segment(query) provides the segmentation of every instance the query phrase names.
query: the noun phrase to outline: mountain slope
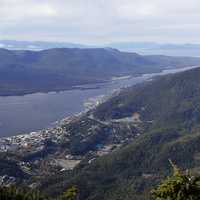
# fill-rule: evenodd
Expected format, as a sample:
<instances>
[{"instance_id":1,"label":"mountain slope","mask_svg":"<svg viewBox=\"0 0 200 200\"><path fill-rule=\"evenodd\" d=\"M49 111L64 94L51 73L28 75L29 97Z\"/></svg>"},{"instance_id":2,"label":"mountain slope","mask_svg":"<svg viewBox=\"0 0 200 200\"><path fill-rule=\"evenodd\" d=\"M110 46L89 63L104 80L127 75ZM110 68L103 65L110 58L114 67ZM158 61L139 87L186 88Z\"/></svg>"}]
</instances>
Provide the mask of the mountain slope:
<instances>
[{"instance_id":1,"label":"mountain slope","mask_svg":"<svg viewBox=\"0 0 200 200\"><path fill-rule=\"evenodd\" d=\"M170 166L168 160L170 158L181 167L186 168L200 168L199 158L200 148L199 144L200 140L200 133L183 136L175 130L162 130L149 133L142 136L136 140L130 145L119 151L101 158L89 165L83 168L74 170L73 175L62 175L45 180L41 189L47 193L53 195L58 194L70 186L75 185L80 189L80 199L96 199L94 200L107 199L111 200L114 199L149 199L149 192L151 188L159 183L164 177L170 173Z\"/></svg>"},{"instance_id":2,"label":"mountain slope","mask_svg":"<svg viewBox=\"0 0 200 200\"><path fill-rule=\"evenodd\" d=\"M150 189L157 184L166 176L170 173L170 166L168 160L169 158L183 169L189 168L193 171L199 171L200 167L200 119L199 115L200 111L200 68L195 69L172 75L163 76L136 86L131 87L121 91L121 92L96 108L80 116L76 116L64 123L57 129L62 133L59 141L55 146L50 140L43 150L33 154L25 149L20 154L21 161L28 162L31 167L38 176L31 179L29 183L36 178L38 187L41 191L52 196L56 196L62 193L74 185L78 187L80 200L112 200L119 199L128 200L132 199L141 200L149 200ZM59 167L56 171L55 162L61 159L63 161L81 161L73 170L67 170ZM109 147L119 146L105 156L100 157L92 154L98 153L102 153L102 147ZM9 173L13 173L12 162L11 169L7 168ZM53 136L56 132L54 129L52 132ZM41 170L45 170L44 175ZM45 151L49 149L53 151Z\"/></svg>"},{"instance_id":3,"label":"mountain slope","mask_svg":"<svg viewBox=\"0 0 200 200\"><path fill-rule=\"evenodd\" d=\"M104 199L108 200L121 199L127 200L132 199L140 200L149 199L149 192L151 188L160 182L164 177L170 173L170 167L168 158L184 169L188 168L196 171L200 169L200 162L199 158L200 152L199 105L200 93L200 68L173 75L169 75L144 84L127 89L103 104L89 114L104 121L109 121L115 119L123 119L126 117L131 117L133 112L140 113L140 120L139 124L143 122L149 122L149 126L144 133L127 146L121 149L100 158L87 165L81 165L76 168L70 173L62 173L58 176L47 179L42 183L41 189L52 195L56 195L66 188L73 185L77 185L80 191L80 199L100 200Z\"/></svg>"},{"instance_id":4,"label":"mountain slope","mask_svg":"<svg viewBox=\"0 0 200 200\"><path fill-rule=\"evenodd\" d=\"M159 123L163 123L176 124L180 122L190 125L190 123L199 123L200 117L199 113L200 109L199 101L200 99L200 86L199 82L200 72L200 67L192 70L172 75L163 76L153 81L144 83L128 89L124 90L117 96L104 103L98 107L94 113L95 116L100 119L110 119L117 118L130 117L135 112L139 114L142 121L152 121L154 124Z\"/></svg>"},{"instance_id":5,"label":"mountain slope","mask_svg":"<svg viewBox=\"0 0 200 200\"><path fill-rule=\"evenodd\" d=\"M112 49L84 49L72 48L70 49L64 48L52 49L40 51L12 51L4 49L0 49L0 95L13 95L30 93L42 91L42 92L51 91L56 91L68 89L74 86L84 84L101 82L110 80L112 76L135 75L146 73L158 72L169 67L180 67L196 65L200 64L200 59L198 58L155 56L142 56L135 53L127 53Z\"/></svg>"}]
</instances>

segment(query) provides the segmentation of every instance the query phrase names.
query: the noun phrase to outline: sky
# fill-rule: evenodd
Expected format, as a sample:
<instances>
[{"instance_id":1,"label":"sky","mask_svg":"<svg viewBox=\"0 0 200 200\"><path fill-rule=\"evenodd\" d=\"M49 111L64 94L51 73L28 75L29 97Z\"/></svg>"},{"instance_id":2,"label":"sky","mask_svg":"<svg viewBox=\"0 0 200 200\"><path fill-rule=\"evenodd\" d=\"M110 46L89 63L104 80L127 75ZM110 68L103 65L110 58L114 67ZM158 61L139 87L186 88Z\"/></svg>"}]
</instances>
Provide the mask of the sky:
<instances>
[{"instance_id":1,"label":"sky","mask_svg":"<svg viewBox=\"0 0 200 200\"><path fill-rule=\"evenodd\" d=\"M200 0L0 0L0 40L6 39L40 41L47 41L68 42L90 44L97 44L117 42L139 42L178 43L200 43Z\"/></svg>"}]
</instances>

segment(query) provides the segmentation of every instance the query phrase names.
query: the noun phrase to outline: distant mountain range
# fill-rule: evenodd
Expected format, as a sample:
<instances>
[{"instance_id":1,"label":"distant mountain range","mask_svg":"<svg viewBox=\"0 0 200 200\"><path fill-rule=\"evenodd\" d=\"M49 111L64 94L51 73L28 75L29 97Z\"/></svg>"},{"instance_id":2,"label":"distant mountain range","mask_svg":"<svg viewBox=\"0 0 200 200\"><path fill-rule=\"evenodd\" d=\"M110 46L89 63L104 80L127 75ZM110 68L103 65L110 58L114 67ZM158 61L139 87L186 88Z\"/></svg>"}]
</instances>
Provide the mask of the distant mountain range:
<instances>
[{"instance_id":1,"label":"distant mountain range","mask_svg":"<svg viewBox=\"0 0 200 200\"><path fill-rule=\"evenodd\" d=\"M135 52L139 53L143 55L151 55L156 54L172 56L193 56L200 57L200 44L179 44L163 43L143 42L123 42L119 43L111 43L107 45L113 48L116 48L123 51L131 52Z\"/></svg>"},{"instance_id":2,"label":"distant mountain range","mask_svg":"<svg viewBox=\"0 0 200 200\"><path fill-rule=\"evenodd\" d=\"M107 48L89 48L85 49L75 48L55 48L41 51L15 50L0 49L0 95L17 95L38 92L59 91L68 89L83 84L95 83L109 81L114 76L121 76L130 75L135 76L146 73L159 72L165 69L196 65L200 65L200 58L180 57L158 56L142 56L138 54L121 52L115 49Z\"/></svg>"},{"instance_id":3,"label":"distant mountain range","mask_svg":"<svg viewBox=\"0 0 200 200\"><path fill-rule=\"evenodd\" d=\"M200 44L179 44L167 43L145 42L122 42L110 43L99 45L90 45L74 43L60 42L54 42L32 41L26 41L4 40L0 40L0 48L5 48L11 50L31 50L36 51L54 48L103 48L107 47L119 49L119 50L129 52L136 52L143 55L151 55L155 54L173 56L195 56L199 57L200 55Z\"/></svg>"}]
</instances>

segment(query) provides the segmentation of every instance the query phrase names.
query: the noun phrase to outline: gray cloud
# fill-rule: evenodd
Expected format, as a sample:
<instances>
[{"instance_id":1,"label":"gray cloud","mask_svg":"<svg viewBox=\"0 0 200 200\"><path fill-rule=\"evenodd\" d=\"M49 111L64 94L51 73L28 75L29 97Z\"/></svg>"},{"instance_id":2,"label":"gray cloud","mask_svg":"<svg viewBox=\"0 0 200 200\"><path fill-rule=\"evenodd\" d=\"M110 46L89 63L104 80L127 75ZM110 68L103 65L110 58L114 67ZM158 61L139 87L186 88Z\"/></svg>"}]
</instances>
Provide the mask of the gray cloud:
<instances>
[{"instance_id":1,"label":"gray cloud","mask_svg":"<svg viewBox=\"0 0 200 200\"><path fill-rule=\"evenodd\" d=\"M200 0L170 0L166 1L160 0L0 0L0 39L36 40L68 41L71 42L96 43L102 43L118 41L146 41L169 42L200 42L199 32L200 30Z\"/></svg>"}]
</instances>

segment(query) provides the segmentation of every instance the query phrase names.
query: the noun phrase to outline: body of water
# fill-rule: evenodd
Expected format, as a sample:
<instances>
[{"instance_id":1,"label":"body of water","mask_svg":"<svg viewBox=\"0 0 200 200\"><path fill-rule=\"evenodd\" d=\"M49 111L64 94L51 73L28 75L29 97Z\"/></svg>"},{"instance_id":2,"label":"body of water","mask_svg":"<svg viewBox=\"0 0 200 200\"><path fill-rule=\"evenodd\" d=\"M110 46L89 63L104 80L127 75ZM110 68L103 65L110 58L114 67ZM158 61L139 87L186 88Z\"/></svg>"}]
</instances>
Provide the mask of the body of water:
<instances>
[{"instance_id":1,"label":"body of water","mask_svg":"<svg viewBox=\"0 0 200 200\"><path fill-rule=\"evenodd\" d=\"M18 96L0 97L0 137L9 136L36 131L51 126L54 122L66 117L80 112L84 110L84 103L89 99L101 95L109 95L114 90L133 85L140 83L156 75L162 75L187 70L195 67L186 67L188 68L166 70L160 73L149 74L145 74L139 77L113 78L112 81L102 84L98 84L86 85L81 89L79 88L62 92L38 93L22 96Z\"/></svg>"}]
</instances>

